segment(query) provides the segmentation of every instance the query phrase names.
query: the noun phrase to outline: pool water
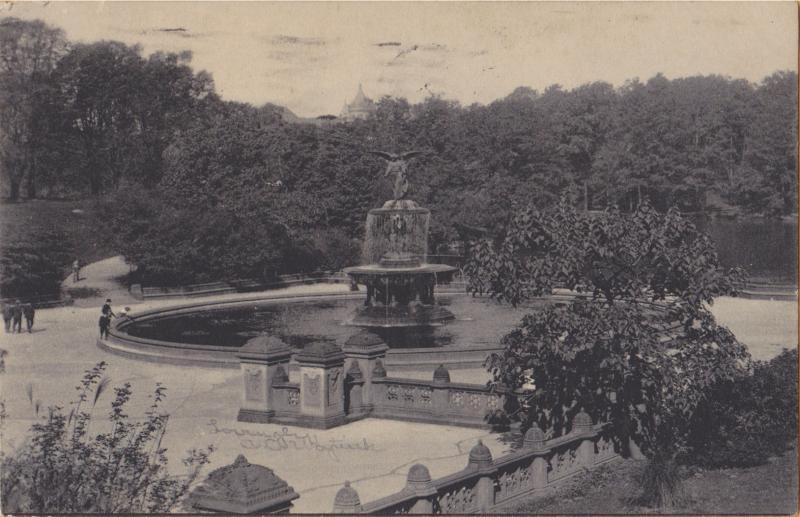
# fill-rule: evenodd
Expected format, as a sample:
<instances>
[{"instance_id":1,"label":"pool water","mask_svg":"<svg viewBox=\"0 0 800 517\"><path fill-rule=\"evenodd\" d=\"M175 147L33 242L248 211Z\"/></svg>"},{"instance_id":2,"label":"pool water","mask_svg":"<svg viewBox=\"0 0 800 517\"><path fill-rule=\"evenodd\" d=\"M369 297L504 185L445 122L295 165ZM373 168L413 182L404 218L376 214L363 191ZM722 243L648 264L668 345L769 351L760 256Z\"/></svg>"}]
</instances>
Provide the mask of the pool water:
<instances>
[{"instance_id":1,"label":"pool water","mask_svg":"<svg viewBox=\"0 0 800 517\"><path fill-rule=\"evenodd\" d=\"M272 303L264 302L242 307L206 310L195 313L156 318L134 323L124 330L132 336L163 341L227 347L240 347L252 338L264 334L273 335L298 348L312 341L331 341L341 345L360 328L343 323L351 319L364 300L358 299L340 299L314 302ZM501 338L520 322L525 313L543 305L544 301L535 301L523 308L514 308L486 298L475 298L465 295L440 295L436 303L446 307L456 316L456 320L438 326L403 328L369 328L380 335L391 348L414 348L445 347L457 343L461 347L498 345Z\"/></svg>"}]
</instances>

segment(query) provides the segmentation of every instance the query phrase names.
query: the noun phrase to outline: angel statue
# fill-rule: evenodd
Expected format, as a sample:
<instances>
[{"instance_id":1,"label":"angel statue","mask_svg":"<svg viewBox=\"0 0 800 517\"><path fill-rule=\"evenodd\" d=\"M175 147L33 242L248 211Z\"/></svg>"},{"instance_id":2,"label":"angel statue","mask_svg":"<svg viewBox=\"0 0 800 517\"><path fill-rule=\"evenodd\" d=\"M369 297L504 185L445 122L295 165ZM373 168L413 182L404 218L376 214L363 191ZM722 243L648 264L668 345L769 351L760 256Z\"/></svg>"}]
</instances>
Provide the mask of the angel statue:
<instances>
[{"instance_id":1,"label":"angel statue","mask_svg":"<svg viewBox=\"0 0 800 517\"><path fill-rule=\"evenodd\" d=\"M393 200L400 200L404 198L408 189L408 181L406 176L408 164L410 160L419 155L425 154L425 151L411 151L399 154L390 153L379 151L369 151L370 153L381 157L387 161L387 167L384 176L388 176L393 173L397 174L394 184L393 195Z\"/></svg>"}]
</instances>

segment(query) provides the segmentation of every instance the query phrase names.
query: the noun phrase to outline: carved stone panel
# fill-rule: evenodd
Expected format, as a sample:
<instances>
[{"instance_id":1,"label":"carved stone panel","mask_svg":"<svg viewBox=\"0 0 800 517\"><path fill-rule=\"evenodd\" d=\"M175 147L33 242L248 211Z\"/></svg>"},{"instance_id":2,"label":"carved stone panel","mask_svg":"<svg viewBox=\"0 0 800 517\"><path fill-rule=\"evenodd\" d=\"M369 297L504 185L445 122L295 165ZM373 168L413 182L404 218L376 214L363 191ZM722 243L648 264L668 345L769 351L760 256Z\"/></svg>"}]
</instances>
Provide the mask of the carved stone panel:
<instances>
[{"instance_id":1,"label":"carved stone panel","mask_svg":"<svg viewBox=\"0 0 800 517\"><path fill-rule=\"evenodd\" d=\"M245 368L244 373L245 399L252 402L258 402L263 401L263 379L262 370L259 368Z\"/></svg>"},{"instance_id":2,"label":"carved stone panel","mask_svg":"<svg viewBox=\"0 0 800 517\"><path fill-rule=\"evenodd\" d=\"M342 369L337 368L332 370L331 370L328 376L328 406L333 406L337 405L339 401L342 373Z\"/></svg>"},{"instance_id":3,"label":"carved stone panel","mask_svg":"<svg viewBox=\"0 0 800 517\"><path fill-rule=\"evenodd\" d=\"M303 374L303 391L305 405L310 406L317 407L321 406L321 382L320 384L321 376L318 374L310 377L308 374Z\"/></svg>"}]
</instances>

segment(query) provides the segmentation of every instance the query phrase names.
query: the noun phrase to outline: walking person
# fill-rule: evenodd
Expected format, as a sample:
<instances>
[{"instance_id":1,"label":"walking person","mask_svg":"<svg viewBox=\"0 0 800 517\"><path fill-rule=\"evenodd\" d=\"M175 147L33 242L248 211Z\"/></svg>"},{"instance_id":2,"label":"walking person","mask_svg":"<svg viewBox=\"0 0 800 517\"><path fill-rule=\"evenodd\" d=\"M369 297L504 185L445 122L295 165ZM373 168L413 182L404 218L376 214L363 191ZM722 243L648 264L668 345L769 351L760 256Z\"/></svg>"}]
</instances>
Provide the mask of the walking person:
<instances>
[{"instance_id":1,"label":"walking person","mask_svg":"<svg viewBox=\"0 0 800 517\"><path fill-rule=\"evenodd\" d=\"M22 310L21 301L18 299L12 307L12 333L16 332L21 334Z\"/></svg>"},{"instance_id":2,"label":"walking person","mask_svg":"<svg viewBox=\"0 0 800 517\"><path fill-rule=\"evenodd\" d=\"M22 311L25 318L26 322L27 329L29 333L32 333L32 329L34 322L35 309L32 303L27 303L22 306Z\"/></svg>"}]
</instances>

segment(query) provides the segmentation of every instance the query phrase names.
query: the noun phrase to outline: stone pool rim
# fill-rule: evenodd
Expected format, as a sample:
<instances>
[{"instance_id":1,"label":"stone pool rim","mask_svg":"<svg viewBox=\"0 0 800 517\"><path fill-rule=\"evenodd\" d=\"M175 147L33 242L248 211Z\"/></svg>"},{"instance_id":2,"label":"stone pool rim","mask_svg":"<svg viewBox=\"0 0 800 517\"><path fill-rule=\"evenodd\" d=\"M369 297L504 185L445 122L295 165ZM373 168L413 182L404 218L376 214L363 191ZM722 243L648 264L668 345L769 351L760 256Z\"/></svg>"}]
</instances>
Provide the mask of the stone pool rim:
<instances>
[{"instance_id":1,"label":"stone pool rim","mask_svg":"<svg viewBox=\"0 0 800 517\"><path fill-rule=\"evenodd\" d=\"M125 332L125 328L135 323L163 317L251 305L255 303L274 304L363 299L363 293L342 293L262 295L234 299L201 301L151 309L136 313L132 316L113 320L107 339L97 339L96 343L99 348L110 353L133 359L173 365L215 368L239 368L240 361L237 355L240 347L204 345L184 342L168 341L138 337ZM409 369L434 367L444 363L453 368L482 368L487 355L503 349L499 342L495 345L479 345L458 349L454 347L436 348L395 348L388 351L385 363L388 368ZM466 291L441 291L440 296L472 296Z\"/></svg>"},{"instance_id":2,"label":"stone pool rim","mask_svg":"<svg viewBox=\"0 0 800 517\"><path fill-rule=\"evenodd\" d=\"M257 296L220 300L210 300L174 305L146 310L124 318L118 318L113 321L106 339L97 339L96 344L99 348L113 354L133 359L171 365L215 368L240 368L240 361L237 355L240 347L206 345L172 341L165 341L134 336L125 332L125 328L134 323L162 317L226 308L232 308L259 303L269 304L315 302L321 301L363 299L363 293L339 292L313 294L304 293L272 295L263 293ZM385 364L388 369L406 370L430 369L442 364L450 368L483 368L489 354L503 350L499 339L496 345L475 345L468 347L453 346L430 348L392 348L387 353ZM564 290L558 290L545 298L558 302L574 299L579 294ZM439 296L473 296L463 290L443 290Z\"/></svg>"}]
</instances>

